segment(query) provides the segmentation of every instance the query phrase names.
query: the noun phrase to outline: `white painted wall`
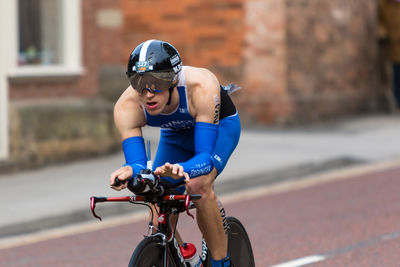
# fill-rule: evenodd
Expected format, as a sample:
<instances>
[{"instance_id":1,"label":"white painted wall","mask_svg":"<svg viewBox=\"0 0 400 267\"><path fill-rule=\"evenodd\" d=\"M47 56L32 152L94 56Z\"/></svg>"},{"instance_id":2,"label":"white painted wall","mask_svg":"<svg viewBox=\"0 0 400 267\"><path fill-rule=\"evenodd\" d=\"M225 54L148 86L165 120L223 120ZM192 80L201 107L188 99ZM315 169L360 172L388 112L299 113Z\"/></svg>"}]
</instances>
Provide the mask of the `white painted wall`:
<instances>
[{"instance_id":1,"label":"white painted wall","mask_svg":"<svg viewBox=\"0 0 400 267\"><path fill-rule=\"evenodd\" d=\"M16 1L0 1L0 35L2 40L0 43L0 116L0 160L6 160L9 156L9 114L9 98L7 76L8 78L8 72L13 66L13 60L16 58L17 30Z\"/></svg>"},{"instance_id":2,"label":"white painted wall","mask_svg":"<svg viewBox=\"0 0 400 267\"><path fill-rule=\"evenodd\" d=\"M8 98L8 88L6 80L6 76L4 74L2 70L0 70L0 160L3 160L8 158L9 152L9 131Z\"/></svg>"}]
</instances>

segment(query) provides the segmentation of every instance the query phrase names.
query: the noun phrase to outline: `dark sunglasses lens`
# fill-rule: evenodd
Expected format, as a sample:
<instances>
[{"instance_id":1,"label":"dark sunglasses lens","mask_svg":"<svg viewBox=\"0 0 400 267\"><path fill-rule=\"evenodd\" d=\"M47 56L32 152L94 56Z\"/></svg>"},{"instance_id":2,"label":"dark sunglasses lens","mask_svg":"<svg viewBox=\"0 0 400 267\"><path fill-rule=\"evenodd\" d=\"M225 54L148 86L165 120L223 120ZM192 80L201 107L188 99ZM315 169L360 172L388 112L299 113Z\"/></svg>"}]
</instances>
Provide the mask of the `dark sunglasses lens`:
<instances>
[{"instance_id":1,"label":"dark sunglasses lens","mask_svg":"<svg viewBox=\"0 0 400 267\"><path fill-rule=\"evenodd\" d=\"M174 77L170 78L168 76L163 73L149 73L139 74L135 73L129 76L128 75L130 83L133 88L140 93L142 93L144 89L151 90L153 91L151 92L159 92L170 88L172 84L171 82L173 78ZM149 89L153 87L154 85L155 90Z\"/></svg>"}]
</instances>

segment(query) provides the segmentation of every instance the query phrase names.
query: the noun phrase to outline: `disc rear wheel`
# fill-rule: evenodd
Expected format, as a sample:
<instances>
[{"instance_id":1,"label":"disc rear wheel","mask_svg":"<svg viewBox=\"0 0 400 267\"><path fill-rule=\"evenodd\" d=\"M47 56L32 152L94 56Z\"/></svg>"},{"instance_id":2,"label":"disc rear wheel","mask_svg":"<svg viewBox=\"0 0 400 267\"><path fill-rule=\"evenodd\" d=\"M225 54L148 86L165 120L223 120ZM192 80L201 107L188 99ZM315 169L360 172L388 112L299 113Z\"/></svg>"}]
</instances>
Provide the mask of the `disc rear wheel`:
<instances>
[{"instance_id":1,"label":"disc rear wheel","mask_svg":"<svg viewBox=\"0 0 400 267\"><path fill-rule=\"evenodd\" d=\"M228 250L232 265L235 267L254 267L255 265L253 253L251 245L249 238L245 229L239 220L233 217L227 217L228 231Z\"/></svg>"}]
</instances>

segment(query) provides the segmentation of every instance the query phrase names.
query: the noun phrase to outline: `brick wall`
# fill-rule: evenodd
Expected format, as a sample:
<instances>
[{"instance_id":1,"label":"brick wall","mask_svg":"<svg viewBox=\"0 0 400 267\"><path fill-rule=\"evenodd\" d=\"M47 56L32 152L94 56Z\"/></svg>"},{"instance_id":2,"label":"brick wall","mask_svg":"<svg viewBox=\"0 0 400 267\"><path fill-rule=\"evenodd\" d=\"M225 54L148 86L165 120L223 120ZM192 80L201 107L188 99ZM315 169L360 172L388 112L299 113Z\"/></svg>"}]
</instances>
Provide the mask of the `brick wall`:
<instances>
[{"instance_id":1,"label":"brick wall","mask_svg":"<svg viewBox=\"0 0 400 267\"><path fill-rule=\"evenodd\" d=\"M206 67L215 72L222 83L235 82L243 86L243 90L233 96L245 120L252 123L283 123L301 120L314 120L336 115L375 110L381 93L376 90L375 70L376 54L375 38L376 6L375 0L335 0L331 1L319 0L267 0L224 0L220 1L206 0L171 1L153 0L84 0L82 13L83 23L83 60L86 71L83 76L66 79L28 81L11 81L10 96L15 99L68 96L91 97L99 94L99 88L104 91L116 91L114 98L119 94L114 88L123 88L127 85L123 73L129 54L136 45L145 40L153 38L169 41L180 51L184 64Z\"/></svg>"},{"instance_id":2,"label":"brick wall","mask_svg":"<svg viewBox=\"0 0 400 267\"><path fill-rule=\"evenodd\" d=\"M238 107L243 111L242 116L250 122L280 124L308 122L380 110L384 104L384 95L377 81L376 7L376 0L356 0L352 1L342 0L327 1L323 0L271 0L267 1L255 0L247 0L245 4L246 32L245 60L246 72L244 83L247 94L242 93Z\"/></svg>"},{"instance_id":3,"label":"brick wall","mask_svg":"<svg viewBox=\"0 0 400 267\"><path fill-rule=\"evenodd\" d=\"M282 123L288 120L292 109L289 97L287 91L286 71L287 66L286 59L286 15L285 17L286 7L285 2L281 0L271 0L267 1L259 0L247 0L245 7L245 21L246 29L245 44L245 55L243 64L245 65L245 78L243 82L244 89L238 99L237 103L241 111L242 121L249 123Z\"/></svg>"},{"instance_id":4,"label":"brick wall","mask_svg":"<svg viewBox=\"0 0 400 267\"><path fill-rule=\"evenodd\" d=\"M377 83L376 0L333 0L329 1L321 0L308 1L304 0L294 1L286 0L287 10L287 84L288 93L292 99L293 113L291 120L298 122L328 118L377 110L383 95Z\"/></svg>"},{"instance_id":5,"label":"brick wall","mask_svg":"<svg viewBox=\"0 0 400 267\"><path fill-rule=\"evenodd\" d=\"M88 38L88 42L93 42L94 39L99 50L97 54L100 65L117 65L121 64L125 65L127 56L120 52L124 50L124 39L123 35L124 31L124 24L122 5L122 0L92 0L96 12L95 17L96 23L96 27L91 29L95 31L92 39Z\"/></svg>"},{"instance_id":6,"label":"brick wall","mask_svg":"<svg viewBox=\"0 0 400 267\"><path fill-rule=\"evenodd\" d=\"M242 60L243 56L244 16L244 5L242 0L224 0L220 1L208 0L191 0L185 1L173 0L169 1L157 0L142 1L138 0L123 0L123 6L125 22L125 44L124 55L127 61L130 53L138 44L148 39L159 39L167 41L174 45L180 53L184 64L209 68L217 73L222 82L240 81L243 76Z\"/></svg>"},{"instance_id":7,"label":"brick wall","mask_svg":"<svg viewBox=\"0 0 400 267\"><path fill-rule=\"evenodd\" d=\"M243 124L282 124L306 122L380 110L384 96L377 83L376 8L376 0L219 0L169 0L82 0L82 50L84 73L76 77L49 77L30 79L14 79L9 81L12 113L11 125L12 147L10 162L43 164L57 156L57 161L66 158L111 151L120 145L112 120L112 104L128 84L124 74L127 61L132 49L145 40L154 38L169 41L180 51L184 64L208 68L216 74L221 83L236 82L244 88L232 96L240 112ZM40 123L46 120L50 123L44 136ZM100 97L106 98L112 102L100 101ZM57 154L61 145L64 152ZM65 97L56 102L51 99ZM25 149L25 144L30 144L30 149Z\"/></svg>"},{"instance_id":8,"label":"brick wall","mask_svg":"<svg viewBox=\"0 0 400 267\"><path fill-rule=\"evenodd\" d=\"M169 41L180 51L184 64L207 67L216 73L222 83L235 82L243 86L243 90L233 96L244 122L255 123L281 124L311 121L348 114L377 110L382 93L377 89L376 70L377 50L375 36L376 14L376 1L318 0L285 0L256 0L214 1L210 0L170 1L152 0L148 1L130 0L123 0L125 46L123 53L127 56L137 44L147 39L161 39Z\"/></svg>"}]
</instances>

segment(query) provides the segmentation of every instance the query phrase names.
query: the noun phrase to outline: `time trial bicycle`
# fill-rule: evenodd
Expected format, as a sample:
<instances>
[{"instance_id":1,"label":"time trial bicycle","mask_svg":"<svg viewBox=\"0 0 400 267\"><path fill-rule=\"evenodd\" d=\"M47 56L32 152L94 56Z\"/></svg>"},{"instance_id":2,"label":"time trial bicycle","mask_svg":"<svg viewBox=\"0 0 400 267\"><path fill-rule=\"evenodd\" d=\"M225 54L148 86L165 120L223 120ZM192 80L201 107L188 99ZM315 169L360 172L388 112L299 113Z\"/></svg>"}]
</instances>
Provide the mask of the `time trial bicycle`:
<instances>
[{"instance_id":1,"label":"time trial bicycle","mask_svg":"<svg viewBox=\"0 0 400 267\"><path fill-rule=\"evenodd\" d=\"M143 170L140 174L128 180L127 188L135 195L119 197L91 197L91 210L95 218L101 219L95 212L96 203L101 202L129 202L135 204L141 204L149 207L152 217L148 225L149 229L148 235L138 244L130 259L129 266L146 267L186 267L188 266L183 257L176 235L176 229L177 221L171 224L171 218L174 214L178 218L180 213L185 212L194 219L194 217L189 210L195 208L193 201L201 198L201 195L187 194L182 194L177 191L176 188L184 185L185 181L174 184L162 179L154 174L151 170ZM254 267L255 265L251 244L245 228L237 218L229 216L225 218L225 210L221 208L221 216L223 217L224 227L228 236L228 250L231 261L231 266L238 267ZM211 267L211 254L203 237L202 241L201 262L202 266ZM158 226L153 226L154 211L158 216ZM154 205L158 208L153 210L150 204ZM115 185L122 182L117 179Z\"/></svg>"}]
</instances>

